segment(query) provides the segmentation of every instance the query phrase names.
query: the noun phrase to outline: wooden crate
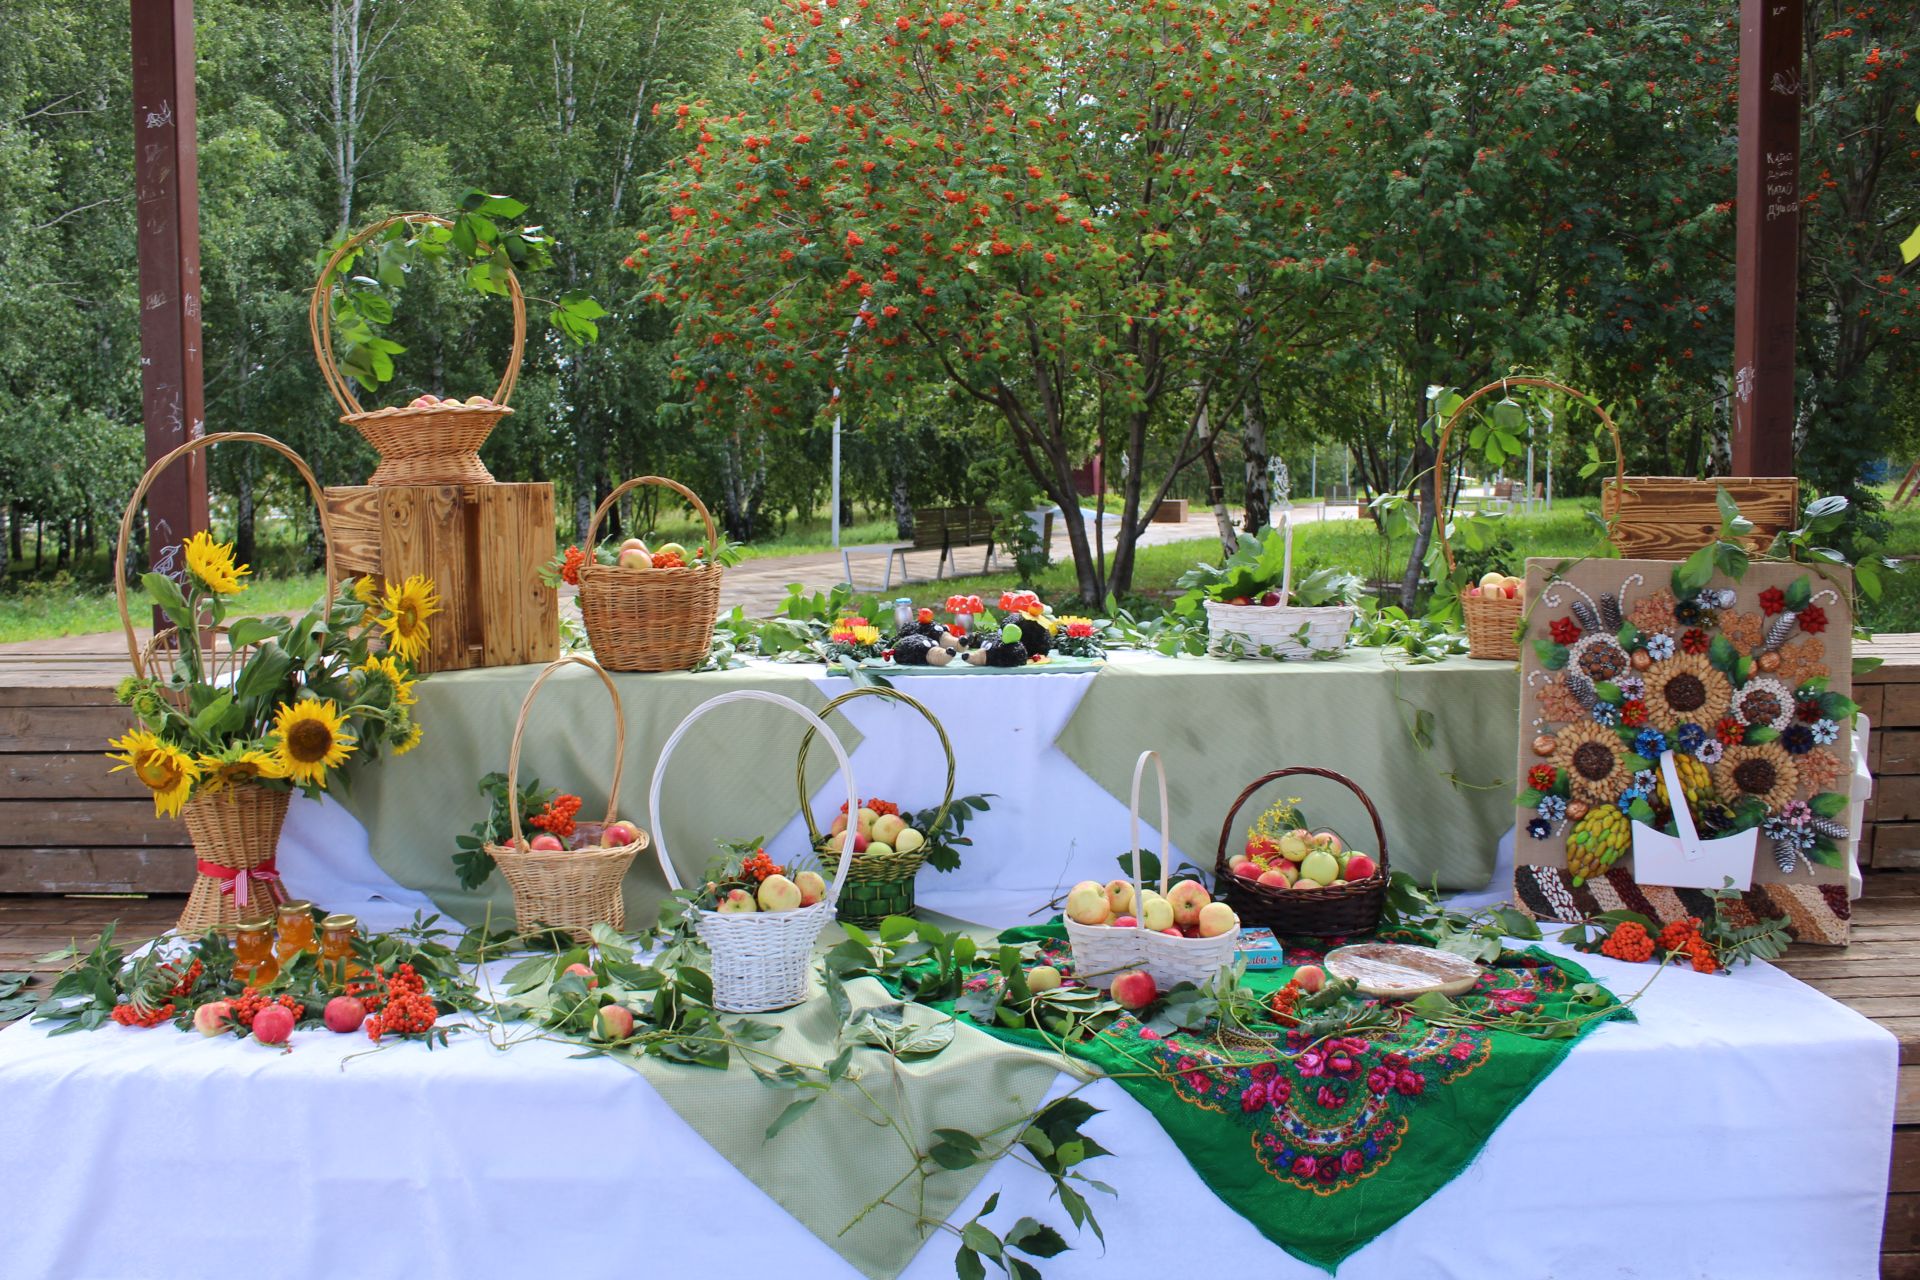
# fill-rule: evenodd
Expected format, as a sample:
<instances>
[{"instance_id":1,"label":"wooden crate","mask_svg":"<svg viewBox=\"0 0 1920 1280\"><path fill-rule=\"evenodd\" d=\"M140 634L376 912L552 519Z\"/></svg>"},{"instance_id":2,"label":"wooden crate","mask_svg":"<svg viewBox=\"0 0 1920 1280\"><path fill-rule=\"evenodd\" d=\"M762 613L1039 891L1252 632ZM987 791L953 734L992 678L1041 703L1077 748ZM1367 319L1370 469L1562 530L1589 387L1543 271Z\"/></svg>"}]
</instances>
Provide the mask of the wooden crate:
<instances>
[{"instance_id":1,"label":"wooden crate","mask_svg":"<svg viewBox=\"0 0 1920 1280\"><path fill-rule=\"evenodd\" d=\"M1612 540L1623 558L1681 559L1716 537L1722 523L1717 503L1717 489L1724 487L1756 529L1749 540L1756 550L1763 549L1777 531L1794 527L1798 517L1798 481L1793 477L1729 477L1698 480L1683 477L1627 476L1624 494L1617 495L1612 479L1603 484L1603 510L1611 516L1618 503L1618 517Z\"/></svg>"},{"instance_id":2,"label":"wooden crate","mask_svg":"<svg viewBox=\"0 0 1920 1280\"><path fill-rule=\"evenodd\" d=\"M1150 523L1183 523L1189 518L1189 499L1166 499L1161 501L1152 514Z\"/></svg>"},{"instance_id":3,"label":"wooden crate","mask_svg":"<svg viewBox=\"0 0 1920 1280\"><path fill-rule=\"evenodd\" d=\"M345 573L376 575L394 582L418 573L433 579L443 610L431 620L430 648L419 666L425 672L552 661L559 653L557 592L539 581L539 569L554 556L554 498L551 484L477 484L473 485L336 487L325 490L336 538L335 557Z\"/></svg>"},{"instance_id":4,"label":"wooden crate","mask_svg":"<svg viewBox=\"0 0 1920 1280\"><path fill-rule=\"evenodd\" d=\"M1867 806L1861 848L1861 863L1879 868L1920 869L1920 633L1878 636L1874 641L1856 646L1856 655L1882 657L1882 666L1856 680L1853 695L1872 725L1868 760L1875 778L1874 793Z\"/></svg>"}]
</instances>

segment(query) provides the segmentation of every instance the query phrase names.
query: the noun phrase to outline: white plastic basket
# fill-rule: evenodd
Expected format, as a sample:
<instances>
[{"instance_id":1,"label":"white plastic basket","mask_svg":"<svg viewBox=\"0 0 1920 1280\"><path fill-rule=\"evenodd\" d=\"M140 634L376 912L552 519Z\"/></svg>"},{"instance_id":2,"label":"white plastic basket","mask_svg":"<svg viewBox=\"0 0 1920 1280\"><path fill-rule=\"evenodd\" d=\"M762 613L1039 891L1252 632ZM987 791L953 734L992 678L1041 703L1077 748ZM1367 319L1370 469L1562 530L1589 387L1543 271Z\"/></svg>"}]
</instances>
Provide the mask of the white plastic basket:
<instances>
[{"instance_id":1,"label":"white plastic basket","mask_svg":"<svg viewBox=\"0 0 1920 1280\"><path fill-rule=\"evenodd\" d=\"M1634 879L1636 883L1674 888L1719 889L1730 879L1734 888L1744 892L1751 888L1759 833L1758 827L1707 840L1699 837L1675 764L1671 750L1662 753L1659 764L1668 790L1678 835L1673 837L1637 820L1631 824Z\"/></svg>"},{"instance_id":2,"label":"white plastic basket","mask_svg":"<svg viewBox=\"0 0 1920 1280\"><path fill-rule=\"evenodd\" d=\"M823 901L788 912L724 914L711 909L700 909L696 931L711 955L715 1008L728 1013L768 1012L801 1004L810 994L814 949L819 932L832 918L852 858L840 858ZM677 892L682 887L670 857L659 817L662 782L672 752L697 719L727 703L746 701L767 702L790 710L813 726L831 750L847 785L848 813L857 813L860 806L847 753L837 736L821 718L794 700L762 690L738 690L719 695L695 708L674 731L661 750L649 791L649 814L656 831L654 847L669 889Z\"/></svg>"},{"instance_id":3,"label":"white plastic basket","mask_svg":"<svg viewBox=\"0 0 1920 1280\"><path fill-rule=\"evenodd\" d=\"M1140 796L1142 775L1150 759L1156 769L1160 804L1160 895L1168 894L1171 852L1168 828L1170 820L1166 774L1157 751L1143 751L1136 762L1130 795L1130 823L1136 927L1119 929L1110 925L1088 926L1067 919L1066 926L1073 953L1076 977L1090 985L1109 987L1114 977L1128 970L1144 968L1162 991L1184 981L1202 986L1235 958L1238 931L1211 938L1185 938L1148 930L1140 919L1143 891L1140 863Z\"/></svg>"},{"instance_id":4,"label":"white plastic basket","mask_svg":"<svg viewBox=\"0 0 1920 1280\"><path fill-rule=\"evenodd\" d=\"M1205 603L1213 653L1225 652L1224 638L1231 637L1249 654L1258 655L1263 649L1284 660L1307 659L1317 652L1344 650L1357 610L1347 605L1313 607L1238 605L1209 601Z\"/></svg>"}]
</instances>

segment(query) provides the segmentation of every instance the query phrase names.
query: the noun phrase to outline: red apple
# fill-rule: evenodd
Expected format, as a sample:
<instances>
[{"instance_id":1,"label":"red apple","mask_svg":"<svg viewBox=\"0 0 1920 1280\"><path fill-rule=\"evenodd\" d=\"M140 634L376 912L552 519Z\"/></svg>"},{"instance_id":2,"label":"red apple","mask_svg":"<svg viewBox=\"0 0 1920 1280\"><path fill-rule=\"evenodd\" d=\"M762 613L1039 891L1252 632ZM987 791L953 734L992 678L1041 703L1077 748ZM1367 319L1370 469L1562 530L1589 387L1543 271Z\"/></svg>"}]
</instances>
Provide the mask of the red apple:
<instances>
[{"instance_id":1,"label":"red apple","mask_svg":"<svg viewBox=\"0 0 1920 1280\"><path fill-rule=\"evenodd\" d=\"M610 1004L599 1009L595 1015L593 1030L596 1039L607 1041L618 1041L628 1039L633 1033L635 1020L632 1011L622 1005Z\"/></svg>"},{"instance_id":2,"label":"red apple","mask_svg":"<svg viewBox=\"0 0 1920 1280\"><path fill-rule=\"evenodd\" d=\"M358 1030L364 1021L365 1008L360 999L349 996L338 996L331 999L324 1008L323 1019L328 1029L336 1033L347 1034Z\"/></svg>"},{"instance_id":3,"label":"red apple","mask_svg":"<svg viewBox=\"0 0 1920 1280\"><path fill-rule=\"evenodd\" d=\"M1159 931L1162 934L1174 937L1183 937L1187 936L1180 927L1174 926L1170 926Z\"/></svg>"},{"instance_id":4,"label":"red apple","mask_svg":"<svg viewBox=\"0 0 1920 1280\"><path fill-rule=\"evenodd\" d=\"M278 1046L286 1043L295 1027L295 1015L282 1005L275 1004L262 1009L254 1016L252 1027L254 1037L263 1044Z\"/></svg>"},{"instance_id":5,"label":"red apple","mask_svg":"<svg viewBox=\"0 0 1920 1280\"><path fill-rule=\"evenodd\" d=\"M1276 868L1262 873L1257 879L1258 884L1275 889L1284 889L1290 886L1286 874Z\"/></svg>"},{"instance_id":6,"label":"red apple","mask_svg":"<svg viewBox=\"0 0 1920 1280\"><path fill-rule=\"evenodd\" d=\"M1123 915L1112 918L1109 922L1111 927L1122 928L1135 928L1138 924L1137 918L1132 915Z\"/></svg>"},{"instance_id":7,"label":"red apple","mask_svg":"<svg viewBox=\"0 0 1920 1280\"><path fill-rule=\"evenodd\" d=\"M204 1036L213 1036L229 1032L233 1026L231 1003L225 1000L216 1000L203 1005L196 1009L193 1019L193 1027Z\"/></svg>"},{"instance_id":8,"label":"red apple","mask_svg":"<svg viewBox=\"0 0 1920 1280\"><path fill-rule=\"evenodd\" d=\"M624 821L617 821L608 825L601 833L601 846L612 848L623 847L637 842L640 838L638 829L632 824Z\"/></svg>"},{"instance_id":9,"label":"red apple","mask_svg":"<svg viewBox=\"0 0 1920 1280\"><path fill-rule=\"evenodd\" d=\"M1343 872L1344 878L1349 882L1366 880L1376 874L1378 867L1369 855L1362 853L1354 853L1349 858Z\"/></svg>"},{"instance_id":10,"label":"red apple","mask_svg":"<svg viewBox=\"0 0 1920 1280\"><path fill-rule=\"evenodd\" d=\"M552 834L542 834L532 838L529 844L529 848L535 851L562 851L564 846L561 840Z\"/></svg>"},{"instance_id":11,"label":"red apple","mask_svg":"<svg viewBox=\"0 0 1920 1280\"><path fill-rule=\"evenodd\" d=\"M1233 866L1233 872L1236 877L1250 881L1258 882L1265 873L1261 867L1250 861L1244 861Z\"/></svg>"},{"instance_id":12,"label":"red apple","mask_svg":"<svg viewBox=\"0 0 1920 1280\"><path fill-rule=\"evenodd\" d=\"M1293 975L1293 980L1306 992L1315 993L1321 990L1324 984L1325 976L1323 969L1315 965L1307 965L1297 968Z\"/></svg>"},{"instance_id":13,"label":"red apple","mask_svg":"<svg viewBox=\"0 0 1920 1280\"><path fill-rule=\"evenodd\" d=\"M1268 607L1274 607L1279 605L1281 600L1280 594L1276 591L1268 591L1262 596L1260 601L1261 605Z\"/></svg>"},{"instance_id":14,"label":"red apple","mask_svg":"<svg viewBox=\"0 0 1920 1280\"><path fill-rule=\"evenodd\" d=\"M1240 596L1230 599L1229 604L1236 606L1248 606L1252 604L1251 598L1244 596Z\"/></svg>"},{"instance_id":15,"label":"red apple","mask_svg":"<svg viewBox=\"0 0 1920 1280\"><path fill-rule=\"evenodd\" d=\"M590 988L597 987L598 979L592 968L583 963L576 963L569 966L564 972L569 975L578 975L585 979L586 985Z\"/></svg>"},{"instance_id":16,"label":"red apple","mask_svg":"<svg viewBox=\"0 0 1920 1280\"><path fill-rule=\"evenodd\" d=\"M1151 975L1143 971L1135 971L1121 974L1112 981L1111 997L1123 1007L1131 1011L1139 1011L1152 1004L1159 997L1157 987Z\"/></svg>"}]
</instances>

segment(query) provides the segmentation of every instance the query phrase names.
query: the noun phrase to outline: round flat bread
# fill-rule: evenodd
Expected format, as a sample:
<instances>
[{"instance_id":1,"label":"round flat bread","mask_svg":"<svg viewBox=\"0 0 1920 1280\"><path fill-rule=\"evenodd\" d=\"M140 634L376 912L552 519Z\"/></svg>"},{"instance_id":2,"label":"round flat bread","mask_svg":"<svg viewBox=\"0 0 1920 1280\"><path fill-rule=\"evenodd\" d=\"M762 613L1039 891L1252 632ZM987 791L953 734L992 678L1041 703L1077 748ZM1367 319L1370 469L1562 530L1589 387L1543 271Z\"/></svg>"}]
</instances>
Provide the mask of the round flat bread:
<instances>
[{"instance_id":1,"label":"round flat bread","mask_svg":"<svg viewBox=\"0 0 1920 1280\"><path fill-rule=\"evenodd\" d=\"M1408 999L1432 992L1451 996L1465 993L1477 983L1481 972L1480 966L1460 956L1430 948L1402 944L1374 943L1344 946L1327 954L1324 968L1337 978L1353 981L1362 994L1389 999Z\"/></svg>"}]
</instances>

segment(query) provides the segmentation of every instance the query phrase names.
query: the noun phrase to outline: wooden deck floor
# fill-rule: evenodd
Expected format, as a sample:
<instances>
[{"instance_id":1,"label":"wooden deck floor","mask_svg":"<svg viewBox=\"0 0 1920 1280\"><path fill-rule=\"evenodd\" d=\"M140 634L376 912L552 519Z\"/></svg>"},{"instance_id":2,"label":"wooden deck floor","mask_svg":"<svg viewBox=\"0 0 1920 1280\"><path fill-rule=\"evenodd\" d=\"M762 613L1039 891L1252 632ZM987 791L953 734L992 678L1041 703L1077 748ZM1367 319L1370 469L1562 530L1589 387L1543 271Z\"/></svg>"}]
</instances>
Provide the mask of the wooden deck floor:
<instances>
[{"instance_id":1,"label":"wooden deck floor","mask_svg":"<svg viewBox=\"0 0 1920 1280\"><path fill-rule=\"evenodd\" d=\"M1857 904L1852 945L1844 950L1796 945L1780 963L1784 970L1880 1023L1899 1038L1902 1060L1883 1246L1883 1280L1920 1280L1920 871L1870 871L1865 897ZM110 921L118 921L121 938L140 941L165 930L177 917L184 899L176 895L67 897L0 894L0 972L35 971L35 987L44 991L51 967L37 958L73 941L88 942Z\"/></svg>"}]
</instances>

